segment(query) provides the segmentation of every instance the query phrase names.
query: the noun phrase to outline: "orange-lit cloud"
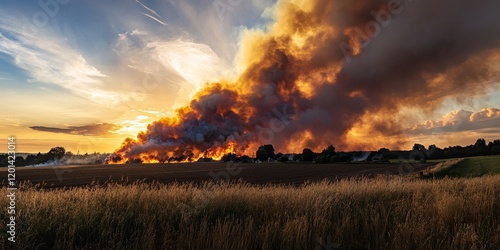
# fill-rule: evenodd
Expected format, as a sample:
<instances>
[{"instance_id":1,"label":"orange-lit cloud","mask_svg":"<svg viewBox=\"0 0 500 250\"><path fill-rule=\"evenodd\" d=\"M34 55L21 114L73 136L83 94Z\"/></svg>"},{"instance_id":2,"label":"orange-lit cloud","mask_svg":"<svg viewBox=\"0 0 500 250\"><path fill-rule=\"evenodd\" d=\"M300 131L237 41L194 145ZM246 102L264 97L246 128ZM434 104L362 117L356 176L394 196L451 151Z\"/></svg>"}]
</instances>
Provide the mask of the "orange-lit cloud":
<instances>
[{"instance_id":1,"label":"orange-lit cloud","mask_svg":"<svg viewBox=\"0 0 500 250\"><path fill-rule=\"evenodd\" d=\"M439 120L429 120L406 130L407 133L416 135L423 134L430 134L445 133L478 130L485 130L496 133L500 133L500 109L494 108L484 108L479 111L474 112L472 111L467 111L462 109L450 112L444 116Z\"/></svg>"}]
</instances>

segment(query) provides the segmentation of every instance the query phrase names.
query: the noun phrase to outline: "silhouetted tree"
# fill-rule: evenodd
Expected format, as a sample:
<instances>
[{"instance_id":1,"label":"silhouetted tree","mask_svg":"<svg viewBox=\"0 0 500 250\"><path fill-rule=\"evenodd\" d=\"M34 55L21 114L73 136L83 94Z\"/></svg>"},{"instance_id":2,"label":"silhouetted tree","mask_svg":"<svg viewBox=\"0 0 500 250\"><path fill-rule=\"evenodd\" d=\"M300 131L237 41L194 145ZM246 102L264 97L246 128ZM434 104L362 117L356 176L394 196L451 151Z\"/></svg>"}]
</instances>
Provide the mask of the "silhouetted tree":
<instances>
[{"instance_id":1,"label":"silhouetted tree","mask_svg":"<svg viewBox=\"0 0 500 250\"><path fill-rule=\"evenodd\" d=\"M225 154L221 159L222 162L228 162L236 160L237 157L236 154L228 153L230 154Z\"/></svg>"},{"instance_id":2,"label":"silhouetted tree","mask_svg":"<svg viewBox=\"0 0 500 250\"><path fill-rule=\"evenodd\" d=\"M492 155L496 155L500 154L500 140L494 140L494 141L489 143L488 146L490 148L490 152Z\"/></svg>"},{"instance_id":3,"label":"silhouetted tree","mask_svg":"<svg viewBox=\"0 0 500 250\"><path fill-rule=\"evenodd\" d=\"M282 155L283 157L283 153L280 152L275 155L275 159L277 159L281 157Z\"/></svg>"},{"instance_id":4,"label":"silhouetted tree","mask_svg":"<svg viewBox=\"0 0 500 250\"><path fill-rule=\"evenodd\" d=\"M386 148L381 148L376 152L384 154L385 153L390 153L390 150Z\"/></svg>"},{"instance_id":5,"label":"silhouetted tree","mask_svg":"<svg viewBox=\"0 0 500 250\"><path fill-rule=\"evenodd\" d=\"M24 158L20 156L17 156L15 159L15 166L26 166L26 162Z\"/></svg>"},{"instance_id":6,"label":"silhouetted tree","mask_svg":"<svg viewBox=\"0 0 500 250\"><path fill-rule=\"evenodd\" d=\"M323 150L321 154L324 155L328 155L333 156L335 153L335 147L332 146L334 145L330 145L325 149Z\"/></svg>"},{"instance_id":7,"label":"silhouetted tree","mask_svg":"<svg viewBox=\"0 0 500 250\"><path fill-rule=\"evenodd\" d=\"M433 144L434 145L430 145L428 149L428 155L429 159L440 159L444 158L444 150L440 148Z\"/></svg>"},{"instance_id":8,"label":"silhouetted tree","mask_svg":"<svg viewBox=\"0 0 500 250\"><path fill-rule=\"evenodd\" d=\"M472 154L478 156L488 155L490 152L491 151L486 144L486 141L482 138L481 138L477 140L473 147L473 151Z\"/></svg>"},{"instance_id":9,"label":"silhouetted tree","mask_svg":"<svg viewBox=\"0 0 500 250\"><path fill-rule=\"evenodd\" d=\"M239 157L238 161L241 162L245 163L249 163L253 161L251 159L248 155L244 155L240 157Z\"/></svg>"},{"instance_id":10,"label":"silhouetted tree","mask_svg":"<svg viewBox=\"0 0 500 250\"><path fill-rule=\"evenodd\" d=\"M269 159L273 159L275 155L274 152L275 151L273 146L271 145L264 145L259 147L256 153L256 158L262 161L266 161Z\"/></svg>"},{"instance_id":11,"label":"silhouetted tree","mask_svg":"<svg viewBox=\"0 0 500 250\"><path fill-rule=\"evenodd\" d=\"M420 162L421 163L425 163L428 157L427 155L427 151L423 145L419 144L414 144L413 149L413 150L410 155L410 158Z\"/></svg>"},{"instance_id":12,"label":"silhouetted tree","mask_svg":"<svg viewBox=\"0 0 500 250\"><path fill-rule=\"evenodd\" d=\"M297 161L301 160L302 155L300 154L295 154L293 157L293 161Z\"/></svg>"},{"instance_id":13,"label":"silhouetted tree","mask_svg":"<svg viewBox=\"0 0 500 250\"><path fill-rule=\"evenodd\" d=\"M8 155L6 154L0 154L0 166L4 167L9 165L8 162Z\"/></svg>"},{"instance_id":14,"label":"silhouetted tree","mask_svg":"<svg viewBox=\"0 0 500 250\"><path fill-rule=\"evenodd\" d=\"M288 162L289 160L287 155L282 155L276 159L278 160L276 161L283 162Z\"/></svg>"},{"instance_id":15,"label":"silhouetted tree","mask_svg":"<svg viewBox=\"0 0 500 250\"><path fill-rule=\"evenodd\" d=\"M39 164L43 163L47 161L47 156L45 154L41 154L40 152L36 155L36 159L35 164Z\"/></svg>"},{"instance_id":16,"label":"silhouetted tree","mask_svg":"<svg viewBox=\"0 0 500 250\"><path fill-rule=\"evenodd\" d=\"M331 162L330 161L332 156L330 154L324 155L326 154L321 154L315 158L315 162L318 163L323 163L323 164Z\"/></svg>"},{"instance_id":17,"label":"silhouetted tree","mask_svg":"<svg viewBox=\"0 0 500 250\"><path fill-rule=\"evenodd\" d=\"M56 160L60 159L65 155L66 151L64 147L53 147L55 148L51 148L47 154L47 157L48 161Z\"/></svg>"},{"instance_id":18,"label":"silhouetted tree","mask_svg":"<svg viewBox=\"0 0 500 250\"><path fill-rule=\"evenodd\" d=\"M25 160L25 162L27 166L32 165L34 165L36 162L37 156L32 154L31 154L27 156Z\"/></svg>"},{"instance_id":19,"label":"silhouetted tree","mask_svg":"<svg viewBox=\"0 0 500 250\"><path fill-rule=\"evenodd\" d=\"M391 153L389 149L385 148L382 148L377 151L377 156L378 156L380 161L387 162L388 162L391 157Z\"/></svg>"},{"instance_id":20,"label":"silhouetted tree","mask_svg":"<svg viewBox=\"0 0 500 250\"><path fill-rule=\"evenodd\" d=\"M444 158L456 158L469 156L469 155L466 149L461 146L457 146L451 146L444 149Z\"/></svg>"},{"instance_id":21,"label":"silhouetted tree","mask_svg":"<svg viewBox=\"0 0 500 250\"><path fill-rule=\"evenodd\" d=\"M352 156L350 154L341 152L336 154L330 158L330 161L331 163L346 162L350 161L352 158Z\"/></svg>"},{"instance_id":22,"label":"silhouetted tree","mask_svg":"<svg viewBox=\"0 0 500 250\"><path fill-rule=\"evenodd\" d=\"M335 147L332 146L334 145L329 145L328 147L323 150L322 151L317 157L316 155L315 162L318 163L329 163L331 159L335 154Z\"/></svg>"},{"instance_id":23,"label":"silhouetted tree","mask_svg":"<svg viewBox=\"0 0 500 250\"><path fill-rule=\"evenodd\" d=\"M315 156L315 154L312 150L308 148L304 148L302 154L301 160L304 161L309 161L309 162L314 160Z\"/></svg>"},{"instance_id":24,"label":"silhouetted tree","mask_svg":"<svg viewBox=\"0 0 500 250\"><path fill-rule=\"evenodd\" d=\"M478 148L482 148L486 147L486 143L485 139L481 138L479 138L474 145L474 147Z\"/></svg>"},{"instance_id":25,"label":"silhouetted tree","mask_svg":"<svg viewBox=\"0 0 500 250\"><path fill-rule=\"evenodd\" d=\"M265 150L269 153L270 157L270 158L274 158L275 157L275 153L274 153L275 151L274 147L270 144L266 145L264 145Z\"/></svg>"}]
</instances>

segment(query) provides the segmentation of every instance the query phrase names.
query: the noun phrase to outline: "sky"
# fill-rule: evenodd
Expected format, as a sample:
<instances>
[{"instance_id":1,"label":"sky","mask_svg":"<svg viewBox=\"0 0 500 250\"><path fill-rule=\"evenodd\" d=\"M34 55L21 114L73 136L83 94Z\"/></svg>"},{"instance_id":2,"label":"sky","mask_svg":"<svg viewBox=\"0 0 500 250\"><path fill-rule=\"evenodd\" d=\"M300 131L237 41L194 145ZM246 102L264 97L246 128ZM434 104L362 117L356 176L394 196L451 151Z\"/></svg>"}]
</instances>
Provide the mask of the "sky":
<instances>
[{"instance_id":1,"label":"sky","mask_svg":"<svg viewBox=\"0 0 500 250\"><path fill-rule=\"evenodd\" d=\"M186 105L197 91L207 82L234 79L242 70L238 63L242 34L252 30L266 30L273 21L272 13L276 2L271 0L251 0L246 1L218 0L197 1L193 0L135 1L102 1L80 0L16 1L6 0L0 7L0 86L2 90L3 110L0 114L0 143L7 145L8 136L17 137L17 152L47 152L51 147L62 146L75 153L111 152L118 148L126 137L134 137L152 122L175 114L175 109ZM430 113L418 114L418 122L407 128L408 135L426 145L434 143L441 147L458 144L472 144L479 136L489 140L500 138L500 87L495 83L482 93L466 99L449 98L436 110ZM499 65L490 65L497 70Z\"/></svg>"}]
</instances>

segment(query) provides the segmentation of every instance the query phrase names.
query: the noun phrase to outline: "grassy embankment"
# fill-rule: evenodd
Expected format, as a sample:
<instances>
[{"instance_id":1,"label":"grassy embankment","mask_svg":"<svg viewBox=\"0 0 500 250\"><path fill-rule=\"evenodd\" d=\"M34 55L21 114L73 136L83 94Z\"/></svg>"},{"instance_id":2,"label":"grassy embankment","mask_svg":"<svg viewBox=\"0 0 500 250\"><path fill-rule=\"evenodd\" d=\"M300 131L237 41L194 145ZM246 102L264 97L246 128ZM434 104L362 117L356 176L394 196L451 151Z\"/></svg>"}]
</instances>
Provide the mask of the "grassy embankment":
<instances>
[{"instance_id":1,"label":"grassy embankment","mask_svg":"<svg viewBox=\"0 0 500 250\"><path fill-rule=\"evenodd\" d=\"M478 157L469 157L467 158L450 160L440 168L436 168L433 172L435 177L441 178L446 176L451 177L480 177L486 175L500 174L500 156L480 156Z\"/></svg>"},{"instance_id":2,"label":"grassy embankment","mask_svg":"<svg viewBox=\"0 0 500 250\"><path fill-rule=\"evenodd\" d=\"M17 242L12 246L7 243L4 223L2 229L0 248L41 249L315 249L500 249L500 176L487 176L482 178L464 179L420 180L416 178L383 178L306 184L302 187L272 186L253 186L246 184L206 184L202 186L183 184L140 184L99 186L48 190L30 186L21 187L17 195ZM7 207L7 199L0 199L0 207ZM7 222L7 213L0 214L0 221ZM8 193L4 187L2 193Z\"/></svg>"}]
</instances>

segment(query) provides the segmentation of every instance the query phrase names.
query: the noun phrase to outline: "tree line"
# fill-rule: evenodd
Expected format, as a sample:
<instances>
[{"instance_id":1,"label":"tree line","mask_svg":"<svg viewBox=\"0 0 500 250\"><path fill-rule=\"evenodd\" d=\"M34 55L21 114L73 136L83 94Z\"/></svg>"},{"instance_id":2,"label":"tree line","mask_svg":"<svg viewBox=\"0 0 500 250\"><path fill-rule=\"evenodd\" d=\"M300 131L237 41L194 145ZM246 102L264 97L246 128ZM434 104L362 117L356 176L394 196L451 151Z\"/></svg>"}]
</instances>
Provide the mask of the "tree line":
<instances>
[{"instance_id":1,"label":"tree line","mask_svg":"<svg viewBox=\"0 0 500 250\"><path fill-rule=\"evenodd\" d=\"M238 155L234 153L227 154L222 157L221 161L226 162L253 162L257 161L264 162L268 161L287 162L291 161L298 162L332 163L358 161L376 161L385 162L396 159L410 159L423 162L429 159L441 159L456 158L476 156L500 155L500 140L495 140L487 143L484 139L480 138L473 144L466 146L451 146L441 149L435 145L431 145L427 148L420 144L415 144L412 150L398 150L392 151L386 148L382 148L377 151L363 151L337 152L333 145L328 146L320 152L315 152L308 148L304 148L301 153L285 154L280 152L276 153L273 145L269 144L260 146L255 153L255 157L251 157L247 155ZM15 166L27 166L45 164L58 161L64 161L69 164L101 164L108 154L103 154L95 153L91 155L86 154L82 155L75 155L71 152L67 152L64 147L53 147L46 153L31 154L24 158L18 155L15 159ZM0 154L0 166L4 167L8 165L8 154ZM202 158L198 161L209 161L212 159Z\"/></svg>"},{"instance_id":2,"label":"tree line","mask_svg":"<svg viewBox=\"0 0 500 250\"><path fill-rule=\"evenodd\" d=\"M335 148L332 144L328 146L320 152L315 152L308 148L304 148L301 153L288 154L276 153L273 145L269 144L260 146L255 153L255 159L245 155L239 156L233 153L224 155L221 160L225 162L232 161L239 162L243 162L262 161L260 162L271 161L284 162L293 161L323 163L350 162L359 159L362 161L375 161L386 162L397 159L409 159L424 162L429 159L442 159L466 157L477 156L500 155L500 140L495 140L492 142L486 143L485 139L479 138L475 144L464 146L451 146L441 149L435 145L431 145L427 148L420 144L415 144L412 150L398 150L392 151L386 148L382 148L377 151L364 151L336 152Z\"/></svg>"},{"instance_id":3,"label":"tree line","mask_svg":"<svg viewBox=\"0 0 500 250\"><path fill-rule=\"evenodd\" d=\"M30 154L25 157L20 156L16 156L15 161L15 166L28 166L48 164L60 165L73 164L101 164L105 157L109 154L100 154L100 153L77 155L73 154L71 151L67 151L64 147L59 146L51 148L47 153ZM6 167L8 164L8 154L0 154L0 167ZM54 164L59 162L62 164Z\"/></svg>"}]
</instances>

